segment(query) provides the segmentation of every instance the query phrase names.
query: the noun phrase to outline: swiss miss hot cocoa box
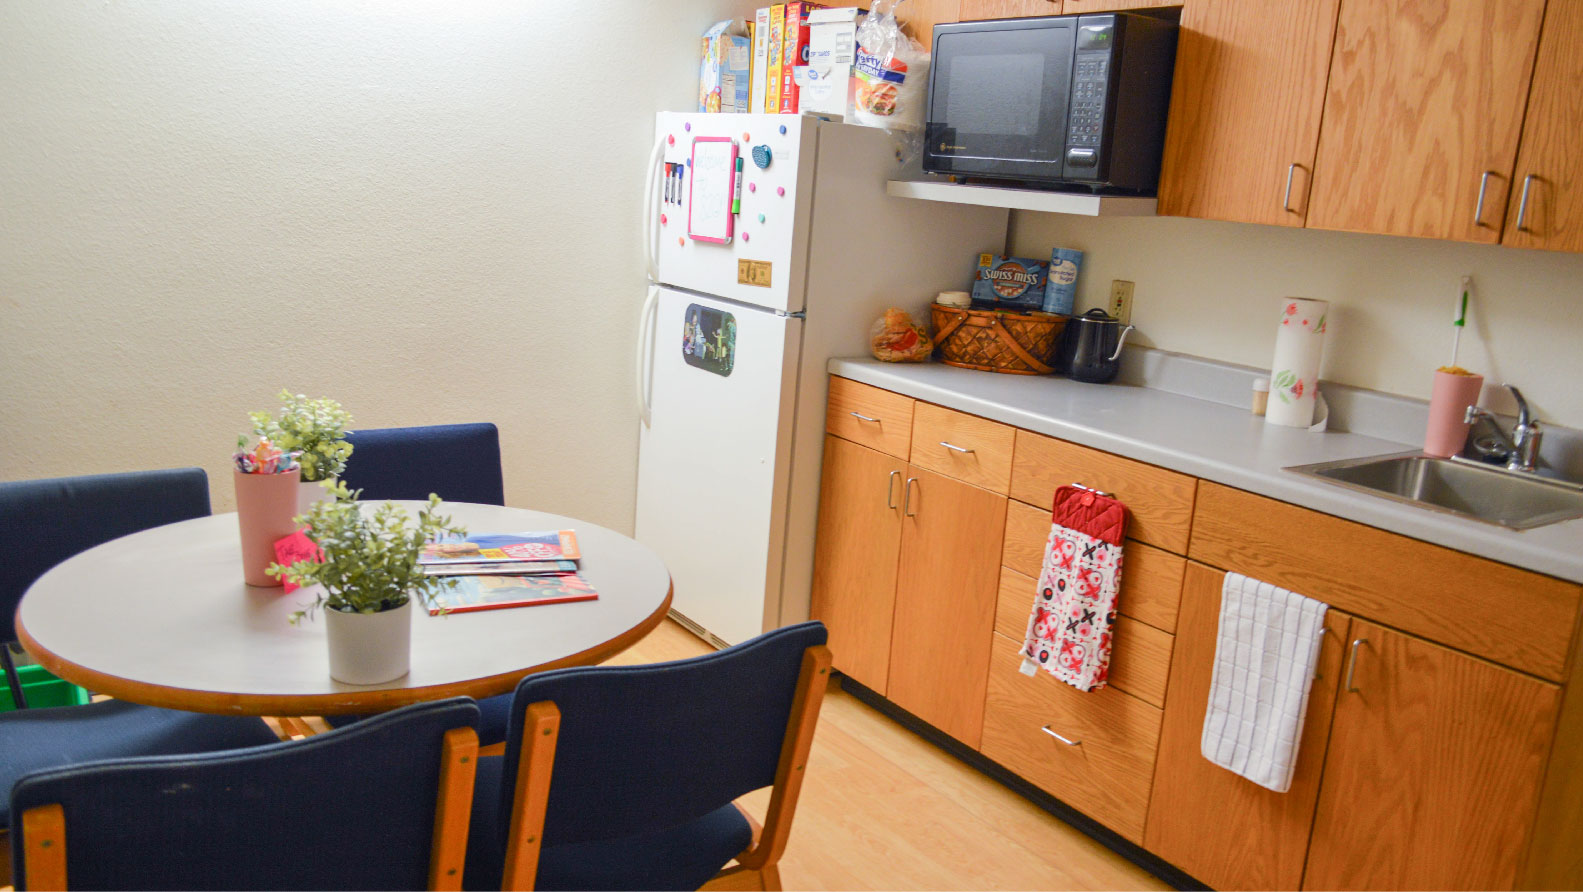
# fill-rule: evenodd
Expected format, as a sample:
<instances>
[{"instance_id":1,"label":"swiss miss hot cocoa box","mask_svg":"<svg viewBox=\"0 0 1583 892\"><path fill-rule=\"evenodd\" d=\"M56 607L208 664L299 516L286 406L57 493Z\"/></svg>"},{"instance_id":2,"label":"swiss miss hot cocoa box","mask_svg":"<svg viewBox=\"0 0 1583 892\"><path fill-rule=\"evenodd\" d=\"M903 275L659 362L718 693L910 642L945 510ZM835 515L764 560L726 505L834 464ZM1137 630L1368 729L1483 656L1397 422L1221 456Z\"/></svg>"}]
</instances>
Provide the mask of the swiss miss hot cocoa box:
<instances>
[{"instance_id":1,"label":"swiss miss hot cocoa box","mask_svg":"<svg viewBox=\"0 0 1583 892\"><path fill-rule=\"evenodd\" d=\"M1042 309L1048 272L1048 262L1029 259L986 254L978 254L978 262L971 294L973 306L984 309L1005 309L1023 312Z\"/></svg>"}]
</instances>

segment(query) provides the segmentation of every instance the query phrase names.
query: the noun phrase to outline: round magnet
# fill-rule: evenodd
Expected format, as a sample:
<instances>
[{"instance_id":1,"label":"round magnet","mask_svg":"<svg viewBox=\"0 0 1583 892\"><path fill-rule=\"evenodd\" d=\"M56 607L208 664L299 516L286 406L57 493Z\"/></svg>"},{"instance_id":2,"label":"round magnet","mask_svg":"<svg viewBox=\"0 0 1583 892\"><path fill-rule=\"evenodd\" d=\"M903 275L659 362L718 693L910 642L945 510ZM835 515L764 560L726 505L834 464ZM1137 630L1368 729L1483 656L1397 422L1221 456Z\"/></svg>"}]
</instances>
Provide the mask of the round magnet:
<instances>
[{"instance_id":1,"label":"round magnet","mask_svg":"<svg viewBox=\"0 0 1583 892\"><path fill-rule=\"evenodd\" d=\"M674 146L675 140L674 135L667 135L667 143Z\"/></svg>"},{"instance_id":2,"label":"round magnet","mask_svg":"<svg viewBox=\"0 0 1583 892\"><path fill-rule=\"evenodd\" d=\"M690 133L691 127L691 123L687 121L684 125L684 129Z\"/></svg>"},{"instance_id":3,"label":"round magnet","mask_svg":"<svg viewBox=\"0 0 1583 892\"><path fill-rule=\"evenodd\" d=\"M685 246L685 238L678 236L678 246Z\"/></svg>"},{"instance_id":4,"label":"round magnet","mask_svg":"<svg viewBox=\"0 0 1583 892\"><path fill-rule=\"evenodd\" d=\"M662 225L668 225L668 216L662 213L660 217Z\"/></svg>"},{"instance_id":5,"label":"round magnet","mask_svg":"<svg viewBox=\"0 0 1583 892\"><path fill-rule=\"evenodd\" d=\"M772 160L772 153L769 146L761 144L752 148L751 153L753 161L758 168L762 169L768 169Z\"/></svg>"},{"instance_id":6,"label":"round magnet","mask_svg":"<svg viewBox=\"0 0 1583 892\"><path fill-rule=\"evenodd\" d=\"M779 133L784 136L787 132L787 128L784 124L779 126Z\"/></svg>"},{"instance_id":7,"label":"round magnet","mask_svg":"<svg viewBox=\"0 0 1583 892\"><path fill-rule=\"evenodd\" d=\"M761 213L758 216L758 220L761 224L765 222L765 215Z\"/></svg>"},{"instance_id":8,"label":"round magnet","mask_svg":"<svg viewBox=\"0 0 1583 892\"><path fill-rule=\"evenodd\" d=\"M744 242L750 241L750 234L744 230L742 233L742 238Z\"/></svg>"},{"instance_id":9,"label":"round magnet","mask_svg":"<svg viewBox=\"0 0 1583 892\"><path fill-rule=\"evenodd\" d=\"M742 134L742 139L744 143L750 142L751 141L749 132L744 131Z\"/></svg>"},{"instance_id":10,"label":"round magnet","mask_svg":"<svg viewBox=\"0 0 1583 892\"><path fill-rule=\"evenodd\" d=\"M784 186L777 186L777 195L783 197L785 194L785 190Z\"/></svg>"},{"instance_id":11,"label":"round magnet","mask_svg":"<svg viewBox=\"0 0 1583 892\"><path fill-rule=\"evenodd\" d=\"M756 182L750 182L748 185L749 191L756 193Z\"/></svg>"}]
</instances>

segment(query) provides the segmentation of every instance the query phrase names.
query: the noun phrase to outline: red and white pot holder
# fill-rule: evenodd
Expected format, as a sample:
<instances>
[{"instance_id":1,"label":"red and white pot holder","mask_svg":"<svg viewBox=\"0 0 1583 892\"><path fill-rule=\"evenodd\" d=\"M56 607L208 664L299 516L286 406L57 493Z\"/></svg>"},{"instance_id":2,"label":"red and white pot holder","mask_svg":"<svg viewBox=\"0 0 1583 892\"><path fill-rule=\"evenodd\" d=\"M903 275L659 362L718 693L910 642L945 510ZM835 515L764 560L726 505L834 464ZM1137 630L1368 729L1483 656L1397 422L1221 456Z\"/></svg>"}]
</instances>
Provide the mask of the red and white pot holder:
<instances>
[{"instance_id":1,"label":"red and white pot holder","mask_svg":"<svg viewBox=\"0 0 1583 892\"><path fill-rule=\"evenodd\" d=\"M1126 508L1114 498L1077 486L1064 486L1056 490L1052 514L1052 526L1022 652L1026 658L1021 671L1032 676L1039 665L1059 679L1085 692L1103 688L1107 680L1122 565L1122 547L1126 518Z\"/></svg>"}]
</instances>

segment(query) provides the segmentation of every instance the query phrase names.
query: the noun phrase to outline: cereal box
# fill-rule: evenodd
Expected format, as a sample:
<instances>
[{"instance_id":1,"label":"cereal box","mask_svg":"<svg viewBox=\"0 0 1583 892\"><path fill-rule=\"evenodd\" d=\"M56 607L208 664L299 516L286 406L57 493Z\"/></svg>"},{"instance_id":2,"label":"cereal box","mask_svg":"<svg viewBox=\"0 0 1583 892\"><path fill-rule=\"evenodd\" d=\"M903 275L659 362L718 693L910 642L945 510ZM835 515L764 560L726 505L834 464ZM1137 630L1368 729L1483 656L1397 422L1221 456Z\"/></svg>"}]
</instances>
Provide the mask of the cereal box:
<instances>
[{"instance_id":1,"label":"cereal box","mask_svg":"<svg viewBox=\"0 0 1583 892\"><path fill-rule=\"evenodd\" d=\"M1041 309L1045 298L1048 263L1030 259L999 256L985 253L979 255L972 290L972 304L978 308L1028 311Z\"/></svg>"},{"instance_id":2,"label":"cereal box","mask_svg":"<svg viewBox=\"0 0 1583 892\"><path fill-rule=\"evenodd\" d=\"M744 24L735 20L724 20L710 27L702 37L700 47L701 56L700 63L699 112L748 113L751 92L750 73L751 48Z\"/></svg>"}]
</instances>

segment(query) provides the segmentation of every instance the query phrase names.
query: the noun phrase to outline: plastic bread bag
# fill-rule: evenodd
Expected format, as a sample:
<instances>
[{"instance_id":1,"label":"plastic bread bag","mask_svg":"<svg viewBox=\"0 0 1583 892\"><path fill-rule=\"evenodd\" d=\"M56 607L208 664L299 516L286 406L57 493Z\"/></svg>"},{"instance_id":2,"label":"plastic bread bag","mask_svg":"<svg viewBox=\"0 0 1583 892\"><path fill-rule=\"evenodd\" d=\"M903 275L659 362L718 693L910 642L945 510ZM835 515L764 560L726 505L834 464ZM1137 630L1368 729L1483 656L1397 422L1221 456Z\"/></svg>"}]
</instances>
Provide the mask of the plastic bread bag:
<instances>
[{"instance_id":1,"label":"plastic bread bag","mask_svg":"<svg viewBox=\"0 0 1583 892\"><path fill-rule=\"evenodd\" d=\"M914 322L910 314L904 309L892 307L886 310L884 316L873 323L870 330L871 351L878 360L889 362L922 362L928 359L933 350L934 344L925 330Z\"/></svg>"},{"instance_id":2,"label":"plastic bread bag","mask_svg":"<svg viewBox=\"0 0 1583 892\"><path fill-rule=\"evenodd\" d=\"M929 52L902 31L894 12L903 0L875 0L871 10L856 30L857 50L853 70L849 118L852 122L888 130L896 140L898 161L908 163L921 153L928 85Z\"/></svg>"}]
</instances>

